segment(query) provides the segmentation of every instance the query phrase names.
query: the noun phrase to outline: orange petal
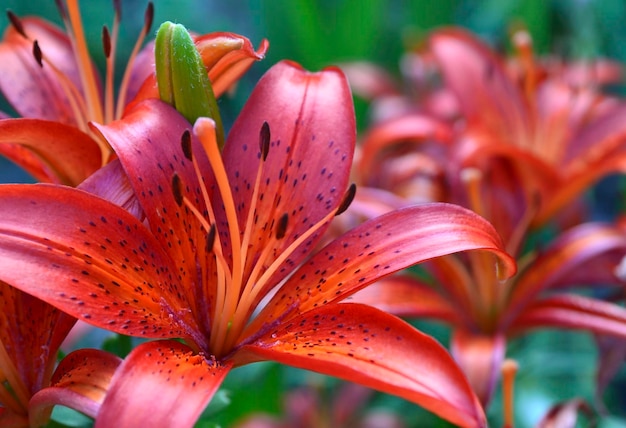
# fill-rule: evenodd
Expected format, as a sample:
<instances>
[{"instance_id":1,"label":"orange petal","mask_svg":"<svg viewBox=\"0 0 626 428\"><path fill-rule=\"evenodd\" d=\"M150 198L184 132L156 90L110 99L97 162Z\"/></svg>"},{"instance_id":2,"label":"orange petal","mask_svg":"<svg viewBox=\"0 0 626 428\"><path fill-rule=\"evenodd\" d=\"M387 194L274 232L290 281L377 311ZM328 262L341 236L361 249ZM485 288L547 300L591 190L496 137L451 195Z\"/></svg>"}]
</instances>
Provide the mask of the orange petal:
<instances>
[{"instance_id":1,"label":"orange petal","mask_svg":"<svg viewBox=\"0 0 626 428\"><path fill-rule=\"evenodd\" d=\"M337 377L407 399L416 403L457 425L467 427L478 427L487 426L484 413L464 376L445 349L436 341L399 319L369 306L345 303L341 304L327 304L283 323L269 327L263 335L244 345L234 356L236 364L262 359L267 359Z\"/></svg>"}]
</instances>

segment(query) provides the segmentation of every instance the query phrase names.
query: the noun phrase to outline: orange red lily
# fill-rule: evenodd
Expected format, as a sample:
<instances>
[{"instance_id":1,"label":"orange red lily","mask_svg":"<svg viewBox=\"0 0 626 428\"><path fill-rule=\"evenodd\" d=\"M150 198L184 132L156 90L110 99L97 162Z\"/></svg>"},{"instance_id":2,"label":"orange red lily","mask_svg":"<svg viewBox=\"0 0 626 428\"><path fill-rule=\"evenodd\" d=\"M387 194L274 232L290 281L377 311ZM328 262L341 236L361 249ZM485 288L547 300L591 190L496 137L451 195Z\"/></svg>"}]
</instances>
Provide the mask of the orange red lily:
<instances>
[{"instance_id":1,"label":"orange red lily","mask_svg":"<svg viewBox=\"0 0 626 428\"><path fill-rule=\"evenodd\" d=\"M153 7L151 3L147 6L143 27L127 63L124 74L116 92L114 81L116 49L121 13L118 1L112 28L103 30L103 48L106 59L106 71L104 78L100 77L88 51L78 1L69 0L58 3L67 32L63 31L52 24L37 17L19 18L9 12L12 24L6 31L0 46L0 60L3 64L3 72L0 76L0 90L21 117L0 120L0 153L20 165L38 181L77 185L93 172L114 158L111 147L88 127L90 122L105 124L122 117L126 106L133 101L158 96L154 79L153 44L142 45L152 23ZM256 51L247 38L231 33L213 33L195 37L196 45L202 55L217 96L223 93L246 71L253 62L263 58L269 44L264 40Z\"/></svg>"},{"instance_id":2,"label":"orange red lily","mask_svg":"<svg viewBox=\"0 0 626 428\"><path fill-rule=\"evenodd\" d=\"M502 237L508 252L518 259L519 272L503 284L493 276L490 263L479 254L436 259L428 263L429 279L406 275L390 277L358 294L355 299L404 316L420 316L443 320L454 327L451 350L466 372L483 403L488 402L505 356L507 339L536 328L553 327L577 329L626 338L626 311L622 306L563 291L576 286L623 286L624 278L615 271L626 250L626 236L619 226L602 223L588 223L564 230L555 220L568 213L568 208L595 182L610 173L624 171L626 142L626 104L601 92L591 77L583 79L578 71L561 74L548 73L548 69L536 62L524 35L518 35L520 58L513 68L483 42L465 30L448 28L436 31L429 37L429 53L439 66L447 89L457 98L459 112L453 121L424 113L405 114L376 125L366 137L357 173L365 184L382 187L404 198L418 200L430 198L463 204L489 220ZM540 247L532 248L532 234L551 220L558 229L555 237Z\"/></svg>"},{"instance_id":3,"label":"orange red lily","mask_svg":"<svg viewBox=\"0 0 626 428\"><path fill-rule=\"evenodd\" d=\"M260 360L270 360L339 377L406 398L461 426L485 426L485 416L467 381L443 347L402 320L365 304L343 303L344 299L375 281L407 266L454 252L478 249L491 253L492 270L498 265L504 278L516 269L492 227L471 211L449 204L432 204L395 211L357 227L315 251L331 220L346 208L352 192L347 188L356 135L351 95L344 77L336 68L313 74L285 61L273 67L258 84L229 133L222 154L217 147L213 120L200 118L193 127L170 106L156 99L139 103L119 121L92 127L113 147L143 209L145 223L118 206L80 190L54 185L1 185L0 278L82 320L122 334L161 339L137 346L118 368L98 415L96 425L148 423L163 427L173 420L179 426L191 426L232 368Z\"/></svg>"}]
</instances>

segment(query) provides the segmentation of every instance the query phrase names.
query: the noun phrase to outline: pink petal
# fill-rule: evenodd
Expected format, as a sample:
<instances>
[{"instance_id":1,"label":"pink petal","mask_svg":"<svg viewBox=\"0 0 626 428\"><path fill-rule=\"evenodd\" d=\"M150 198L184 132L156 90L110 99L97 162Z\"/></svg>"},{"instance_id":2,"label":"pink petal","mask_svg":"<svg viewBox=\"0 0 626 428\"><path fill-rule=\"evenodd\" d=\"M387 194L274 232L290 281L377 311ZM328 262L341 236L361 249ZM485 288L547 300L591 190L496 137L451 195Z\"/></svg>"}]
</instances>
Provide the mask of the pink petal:
<instances>
[{"instance_id":1,"label":"pink petal","mask_svg":"<svg viewBox=\"0 0 626 428\"><path fill-rule=\"evenodd\" d=\"M190 348L180 342L170 341L155 341L141 344L130 353L119 367L112 380L106 397L99 412L95 427L127 426L166 427L192 427L221 384L231 368L230 364L221 364L202 355L194 354Z\"/></svg>"},{"instance_id":2,"label":"pink petal","mask_svg":"<svg viewBox=\"0 0 626 428\"><path fill-rule=\"evenodd\" d=\"M0 45L0 61L3 65L3 71L0 75L0 89L19 114L23 117L49 120L72 126L77 124L65 93L62 88L57 76L49 65L39 66L33 55L33 40L37 40L44 56L67 77L70 82L80 82L77 65L74 56L70 41L66 34L57 27L37 17L21 18L22 25L30 40L26 39L11 26L7 30ZM79 84L77 90L81 93L81 88Z\"/></svg>"},{"instance_id":3,"label":"pink petal","mask_svg":"<svg viewBox=\"0 0 626 428\"><path fill-rule=\"evenodd\" d=\"M76 128L56 122L37 119L5 119L0 121L0 154L7 154L12 160L25 169L39 180L76 186L92 173L102 166L102 153L97 143L88 135ZM15 151L12 146L18 145L26 149L25 154Z\"/></svg>"},{"instance_id":4,"label":"pink petal","mask_svg":"<svg viewBox=\"0 0 626 428\"><path fill-rule=\"evenodd\" d=\"M462 329L456 329L452 337L450 346L451 352L456 361L467 376L469 381L477 395L481 403L486 407L490 401L500 375L500 369L505 357L506 345L506 339L501 334L495 334L492 336L480 335L476 335Z\"/></svg>"},{"instance_id":5,"label":"pink petal","mask_svg":"<svg viewBox=\"0 0 626 428\"><path fill-rule=\"evenodd\" d=\"M277 319L281 319L288 314L302 313L324 304L341 300L379 279L412 265L437 257L461 251L484 250L494 253L493 263L494 273L504 277L515 273L515 261L503 251L500 239L489 223L469 210L456 205L437 203L431 203L400 209L371 220L339 237L322 249L292 275L249 327L246 331L253 331L263 324L270 325Z\"/></svg>"},{"instance_id":6,"label":"pink petal","mask_svg":"<svg viewBox=\"0 0 626 428\"><path fill-rule=\"evenodd\" d=\"M253 232L248 251L251 259L262 251L279 218L285 214L289 216L286 236L275 245L274 253L279 254L300 235L338 206L347 188L356 135L355 121L351 93L345 78L337 68L315 73L306 71L294 63L280 62L269 70L258 83L228 136L223 155L231 185L234 190L235 204L240 210L240 225L242 231L249 215L254 216ZM260 162L259 134L264 122L269 124L271 139L267 160L261 163L262 173L258 198L254 203L254 212L250 212L253 205L253 189ZM318 242L324 228L290 257L288 269L292 269ZM282 272L283 277L289 272Z\"/></svg>"},{"instance_id":7,"label":"pink petal","mask_svg":"<svg viewBox=\"0 0 626 428\"><path fill-rule=\"evenodd\" d=\"M532 302L513 322L509 330L513 334L518 334L533 328L554 327L588 331L622 338L626 338L626 308L615 304L583 296L561 294Z\"/></svg>"},{"instance_id":8,"label":"pink petal","mask_svg":"<svg viewBox=\"0 0 626 428\"><path fill-rule=\"evenodd\" d=\"M469 427L487 426L482 409L465 378L448 353L438 342L399 319L369 306L345 303L341 304L326 304L284 323L268 328L267 332L246 345L235 353L235 363L239 364L261 359L267 359L337 377L401 397L416 403L457 425Z\"/></svg>"},{"instance_id":9,"label":"pink petal","mask_svg":"<svg viewBox=\"0 0 626 428\"><path fill-rule=\"evenodd\" d=\"M194 326L187 309L190 304L181 302L180 284L170 274L177 271L160 244L142 223L125 210L100 198L73 188L41 184L37 185L4 185L0 187L0 279L53 305L74 316L92 324L117 332L147 337L186 337L185 331L194 331Z\"/></svg>"},{"instance_id":10,"label":"pink petal","mask_svg":"<svg viewBox=\"0 0 626 428\"><path fill-rule=\"evenodd\" d=\"M44 423L48 418L53 406L62 405L81 412L91 417L95 418L102 403L114 373L121 362L120 358L112 354L103 351L92 349L81 349L71 353L64 358L56 369L50 386L36 393L30 401L29 410L30 421L33 426L38 426Z\"/></svg>"}]
</instances>

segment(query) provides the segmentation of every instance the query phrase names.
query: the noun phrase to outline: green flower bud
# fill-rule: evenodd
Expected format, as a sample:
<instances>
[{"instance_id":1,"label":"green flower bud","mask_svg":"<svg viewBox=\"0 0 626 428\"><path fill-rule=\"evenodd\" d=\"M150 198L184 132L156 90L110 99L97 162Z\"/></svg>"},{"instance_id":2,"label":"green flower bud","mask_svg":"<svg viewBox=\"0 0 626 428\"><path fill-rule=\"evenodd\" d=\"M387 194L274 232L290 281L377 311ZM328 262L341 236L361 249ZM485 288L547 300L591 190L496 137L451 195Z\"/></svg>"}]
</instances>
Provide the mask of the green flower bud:
<instances>
[{"instance_id":1,"label":"green flower bud","mask_svg":"<svg viewBox=\"0 0 626 428\"><path fill-rule=\"evenodd\" d=\"M158 30L155 43L155 54L156 74L160 98L174 107L192 124L200 117L208 117L214 120L216 124L217 141L221 148L224 143L224 133L218 106L206 69L193 41L184 26L170 22L164 22Z\"/></svg>"}]
</instances>

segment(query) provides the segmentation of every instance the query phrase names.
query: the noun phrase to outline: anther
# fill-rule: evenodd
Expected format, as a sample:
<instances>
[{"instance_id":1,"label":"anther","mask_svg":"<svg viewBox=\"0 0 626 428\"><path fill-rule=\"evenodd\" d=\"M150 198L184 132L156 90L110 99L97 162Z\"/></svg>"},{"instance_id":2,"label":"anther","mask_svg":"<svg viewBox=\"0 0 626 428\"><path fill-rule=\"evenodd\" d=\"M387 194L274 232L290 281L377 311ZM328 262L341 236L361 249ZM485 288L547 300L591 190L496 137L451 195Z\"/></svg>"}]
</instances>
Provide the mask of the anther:
<instances>
[{"instance_id":1,"label":"anther","mask_svg":"<svg viewBox=\"0 0 626 428\"><path fill-rule=\"evenodd\" d=\"M28 38L26 34L23 26L21 21L12 11L8 10L7 11L7 16L10 22L13 26L17 32L25 38Z\"/></svg>"},{"instance_id":2,"label":"anther","mask_svg":"<svg viewBox=\"0 0 626 428\"><path fill-rule=\"evenodd\" d=\"M103 25L102 34L103 49L105 57L105 58L109 58L111 54L111 39L109 31L107 27Z\"/></svg>"},{"instance_id":3,"label":"anther","mask_svg":"<svg viewBox=\"0 0 626 428\"><path fill-rule=\"evenodd\" d=\"M43 67L43 57L42 52L37 41L35 40L33 44L33 55L37 62L40 67Z\"/></svg>"},{"instance_id":4,"label":"anther","mask_svg":"<svg viewBox=\"0 0 626 428\"><path fill-rule=\"evenodd\" d=\"M64 21L68 19L68 14L64 4L62 0L55 0L56 5L59 12L61 16Z\"/></svg>"},{"instance_id":5,"label":"anther","mask_svg":"<svg viewBox=\"0 0 626 428\"><path fill-rule=\"evenodd\" d=\"M347 210L354 199L356 192L356 184L352 183L345 194L335 214L337 216L341 214Z\"/></svg>"},{"instance_id":6,"label":"anther","mask_svg":"<svg viewBox=\"0 0 626 428\"><path fill-rule=\"evenodd\" d=\"M216 237L216 229L215 224L212 224L206 236L206 251L209 252L213 250L214 245Z\"/></svg>"},{"instance_id":7,"label":"anther","mask_svg":"<svg viewBox=\"0 0 626 428\"><path fill-rule=\"evenodd\" d=\"M114 10L116 17L119 20L121 20L122 16L121 0L114 0L113 2Z\"/></svg>"},{"instance_id":8,"label":"anther","mask_svg":"<svg viewBox=\"0 0 626 428\"><path fill-rule=\"evenodd\" d=\"M144 26L146 30L147 33L151 27L153 22L154 14L154 6L152 2L148 2L144 16Z\"/></svg>"},{"instance_id":9,"label":"anther","mask_svg":"<svg viewBox=\"0 0 626 428\"><path fill-rule=\"evenodd\" d=\"M259 141L262 161L265 161L268 155L270 146L270 130L268 122L264 121L264 122L261 128Z\"/></svg>"},{"instance_id":10,"label":"anther","mask_svg":"<svg viewBox=\"0 0 626 428\"><path fill-rule=\"evenodd\" d=\"M285 236L287 228L288 222L288 217L289 219L288 213L284 213L280 218L277 224L276 235L275 235L277 240L281 239Z\"/></svg>"},{"instance_id":11,"label":"anther","mask_svg":"<svg viewBox=\"0 0 626 428\"><path fill-rule=\"evenodd\" d=\"M182 191L182 183L180 178L177 173L172 178L172 190L174 197L176 203L179 207L182 206L184 199Z\"/></svg>"},{"instance_id":12,"label":"anther","mask_svg":"<svg viewBox=\"0 0 626 428\"><path fill-rule=\"evenodd\" d=\"M189 130L185 130L181 138L181 145L184 155L187 159L191 161L192 159L191 139L191 135Z\"/></svg>"}]
</instances>

